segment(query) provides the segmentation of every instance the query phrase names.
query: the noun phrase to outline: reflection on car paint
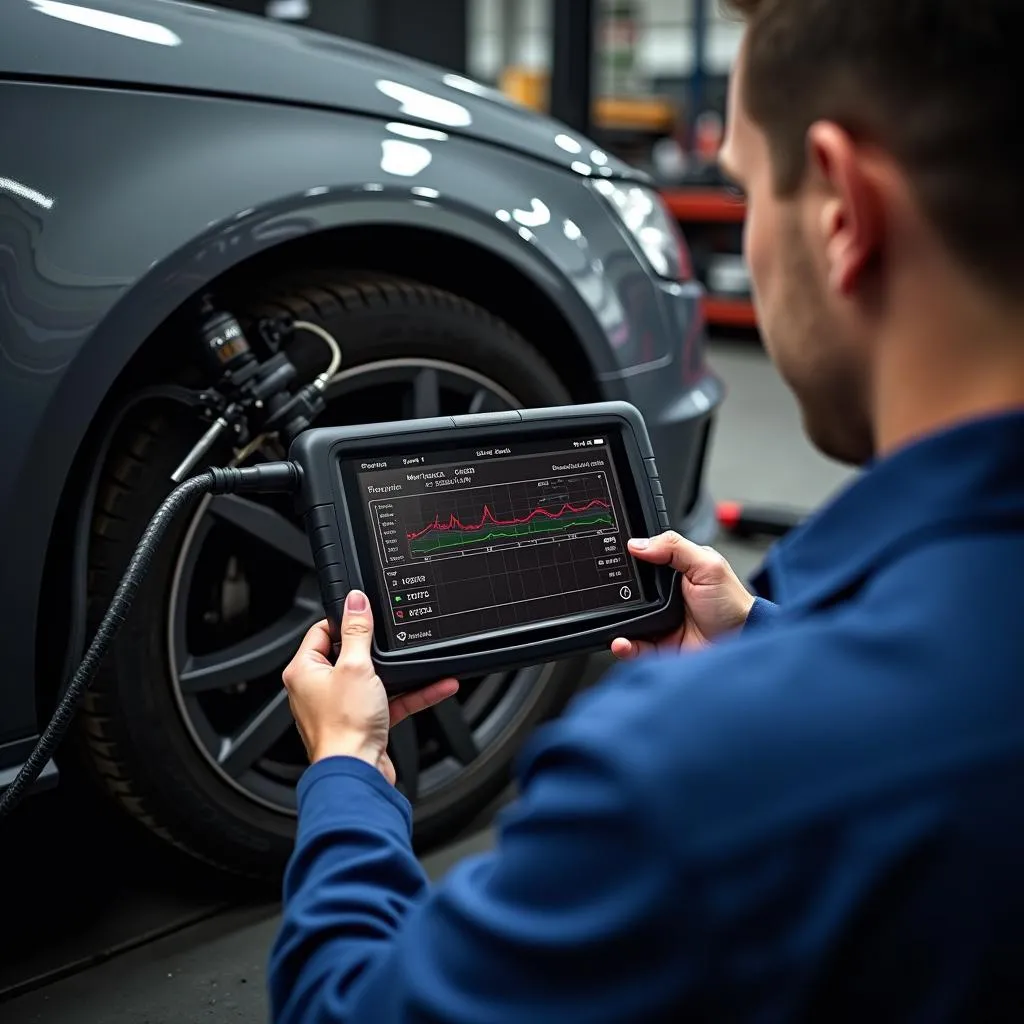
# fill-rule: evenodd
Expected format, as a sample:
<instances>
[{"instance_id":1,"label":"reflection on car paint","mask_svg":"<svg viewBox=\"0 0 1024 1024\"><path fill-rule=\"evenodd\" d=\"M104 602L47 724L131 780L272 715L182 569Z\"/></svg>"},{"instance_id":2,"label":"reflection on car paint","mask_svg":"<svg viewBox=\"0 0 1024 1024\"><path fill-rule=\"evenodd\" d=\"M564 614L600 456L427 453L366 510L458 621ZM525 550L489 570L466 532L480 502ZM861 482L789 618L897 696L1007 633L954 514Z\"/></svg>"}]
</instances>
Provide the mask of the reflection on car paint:
<instances>
[{"instance_id":1,"label":"reflection on car paint","mask_svg":"<svg viewBox=\"0 0 1024 1024\"><path fill-rule=\"evenodd\" d=\"M448 134L439 130L401 122L390 122L385 125L386 130L409 139L444 141L450 138Z\"/></svg>"},{"instance_id":2,"label":"reflection on car paint","mask_svg":"<svg viewBox=\"0 0 1024 1024\"><path fill-rule=\"evenodd\" d=\"M45 209L51 209L56 201L51 197L47 196L35 189L8 177L0 177L0 190L6 191L37 204Z\"/></svg>"},{"instance_id":3,"label":"reflection on car paint","mask_svg":"<svg viewBox=\"0 0 1024 1024\"><path fill-rule=\"evenodd\" d=\"M382 153L381 168L385 173L406 177L413 177L421 173L431 163L432 155L429 149L419 144L400 140L389 139L381 142Z\"/></svg>"},{"instance_id":4,"label":"reflection on car paint","mask_svg":"<svg viewBox=\"0 0 1024 1024\"><path fill-rule=\"evenodd\" d=\"M36 11L84 27L91 28L143 42L165 46L180 46L183 42L177 34L160 24L56 0L28 0Z\"/></svg>"},{"instance_id":5,"label":"reflection on car paint","mask_svg":"<svg viewBox=\"0 0 1024 1024\"><path fill-rule=\"evenodd\" d=\"M526 227L535 228L547 224L551 218L550 209L539 198L533 198L530 202L531 207L530 211L515 209L512 213L512 217L520 224Z\"/></svg>"},{"instance_id":6,"label":"reflection on car paint","mask_svg":"<svg viewBox=\"0 0 1024 1024\"><path fill-rule=\"evenodd\" d=\"M500 91L481 83L453 73L446 73L441 77L445 85L462 91L513 107L519 106Z\"/></svg>"},{"instance_id":7,"label":"reflection on car paint","mask_svg":"<svg viewBox=\"0 0 1024 1024\"><path fill-rule=\"evenodd\" d=\"M376 87L380 92L399 103L401 112L410 116L454 127L467 127L472 124L473 118L468 109L460 104L441 98L417 88L387 79L381 79L376 82Z\"/></svg>"}]
</instances>

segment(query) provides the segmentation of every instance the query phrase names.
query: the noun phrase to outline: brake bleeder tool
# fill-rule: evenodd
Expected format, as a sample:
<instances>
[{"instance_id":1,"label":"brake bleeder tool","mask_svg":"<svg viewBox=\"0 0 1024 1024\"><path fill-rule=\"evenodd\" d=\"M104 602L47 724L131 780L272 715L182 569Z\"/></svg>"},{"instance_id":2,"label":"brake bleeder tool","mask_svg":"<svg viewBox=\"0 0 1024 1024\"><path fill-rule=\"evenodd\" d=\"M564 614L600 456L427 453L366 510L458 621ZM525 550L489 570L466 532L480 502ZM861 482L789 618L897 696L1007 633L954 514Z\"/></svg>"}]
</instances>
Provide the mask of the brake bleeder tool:
<instances>
[{"instance_id":1,"label":"brake bleeder tool","mask_svg":"<svg viewBox=\"0 0 1024 1024\"><path fill-rule=\"evenodd\" d=\"M201 342L206 360L218 377L213 387L201 392L196 401L214 421L171 476L176 485L186 479L223 434L231 429L238 445L245 445L252 436L279 434L285 445L310 425L325 409L323 393L341 365L341 350L333 336L317 324L284 318L263 321L259 328L269 342L278 347L286 333L303 330L316 335L330 350L330 362L326 370L293 394L290 389L297 376L296 367L281 348L261 362L254 353L238 320L230 312L215 309L211 300L206 298L202 310Z\"/></svg>"}]
</instances>

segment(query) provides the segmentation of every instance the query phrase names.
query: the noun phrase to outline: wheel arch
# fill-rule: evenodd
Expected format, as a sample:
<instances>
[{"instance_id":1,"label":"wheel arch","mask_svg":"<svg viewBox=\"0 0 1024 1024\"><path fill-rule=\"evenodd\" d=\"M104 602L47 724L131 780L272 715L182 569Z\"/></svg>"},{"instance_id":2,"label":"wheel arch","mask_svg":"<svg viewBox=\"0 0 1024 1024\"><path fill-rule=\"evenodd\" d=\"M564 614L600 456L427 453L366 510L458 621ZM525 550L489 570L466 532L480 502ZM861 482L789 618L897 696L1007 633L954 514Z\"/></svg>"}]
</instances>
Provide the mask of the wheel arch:
<instances>
[{"instance_id":1,"label":"wheel arch","mask_svg":"<svg viewBox=\"0 0 1024 1024\"><path fill-rule=\"evenodd\" d=\"M188 341L180 336L184 312L204 293L214 292L233 308L258 296L259 288L283 275L297 276L305 269L334 268L392 273L459 294L505 320L529 341L550 340L541 352L577 401L601 398L597 374L608 370L611 353L594 318L565 279L534 252L497 232L438 210L410 222L408 202L376 204L372 213L346 217L341 203L328 226L280 240L281 231L294 233L296 221L281 211L258 234L279 240L254 251L216 234L198 240L169 265L156 267L123 296L83 347L62 386L75 389L78 409L87 397L87 429L69 428L61 401L54 402L50 422L40 433L83 438L59 469L51 459L48 469L64 481L52 517L34 609L37 716L42 720L52 706L60 685L84 641L84 544L87 538L87 499L101 467L102 448L121 403L131 391L190 361ZM67 623L64 646L53 642L52 622Z\"/></svg>"}]
</instances>

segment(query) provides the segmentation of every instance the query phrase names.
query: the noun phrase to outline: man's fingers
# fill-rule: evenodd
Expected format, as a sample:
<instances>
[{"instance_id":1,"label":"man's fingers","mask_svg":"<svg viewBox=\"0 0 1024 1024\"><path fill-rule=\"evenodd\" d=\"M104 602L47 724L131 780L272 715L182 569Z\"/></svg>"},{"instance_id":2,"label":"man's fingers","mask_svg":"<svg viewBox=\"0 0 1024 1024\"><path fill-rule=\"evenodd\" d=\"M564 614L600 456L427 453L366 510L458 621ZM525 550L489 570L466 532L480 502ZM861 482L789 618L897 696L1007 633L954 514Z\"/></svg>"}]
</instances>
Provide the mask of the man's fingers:
<instances>
[{"instance_id":1,"label":"man's fingers","mask_svg":"<svg viewBox=\"0 0 1024 1024\"><path fill-rule=\"evenodd\" d=\"M611 650L614 656L620 660L631 660L644 654L651 653L656 649L655 645L647 641L633 641L623 638L616 638L611 645Z\"/></svg>"},{"instance_id":2,"label":"man's fingers","mask_svg":"<svg viewBox=\"0 0 1024 1024\"><path fill-rule=\"evenodd\" d=\"M702 565L719 558L718 554L693 543L674 531L670 531L650 539L635 538L628 541L629 552L638 559L655 564L669 565L675 570L685 575Z\"/></svg>"},{"instance_id":3,"label":"man's fingers","mask_svg":"<svg viewBox=\"0 0 1024 1024\"><path fill-rule=\"evenodd\" d=\"M341 649L339 664L343 661L350 665L360 661L370 661L373 632L373 620L368 599L362 591L352 590L347 596L341 624Z\"/></svg>"},{"instance_id":4,"label":"man's fingers","mask_svg":"<svg viewBox=\"0 0 1024 1024\"><path fill-rule=\"evenodd\" d=\"M447 699L455 694L460 686L456 679L446 679L430 685L417 691L402 695L390 701L390 724L392 728L410 716L420 712Z\"/></svg>"},{"instance_id":5,"label":"man's fingers","mask_svg":"<svg viewBox=\"0 0 1024 1024\"><path fill-rule=\"evenodd\" d=\"M311 626L305 635L294 657L292 662L310 662L330 665L329 656L331 652L332 644L327 621L323 620Z\"/></svg>"}]
</instances>

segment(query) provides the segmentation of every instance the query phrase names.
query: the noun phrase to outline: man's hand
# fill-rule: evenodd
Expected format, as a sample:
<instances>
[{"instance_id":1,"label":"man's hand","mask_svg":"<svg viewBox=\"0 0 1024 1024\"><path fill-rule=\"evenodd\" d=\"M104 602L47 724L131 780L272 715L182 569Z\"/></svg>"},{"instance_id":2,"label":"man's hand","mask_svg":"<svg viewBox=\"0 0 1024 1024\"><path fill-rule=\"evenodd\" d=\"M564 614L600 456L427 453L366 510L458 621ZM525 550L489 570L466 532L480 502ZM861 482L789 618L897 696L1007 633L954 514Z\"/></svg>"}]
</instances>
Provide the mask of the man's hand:
<instances>
[{"instance_id":1,"label":"man's hand","mask_svg":"<svg viewBox=\"0 0 1024 1024\"><path fill-rule=\"evenodd\" d=\"M341 626L341 649L336 665L330 663L331 642L327 622L320 622L310 629L296 654L283 673L283 681L288 693L290 706L311 763L333 756L354 756L380 769L393 786L396 781L396 772L386 752L390 728L411 715L447 699L458 690L458 682L451 678L390 701L372 663L371 654L373 619L366 596L358 591L351 591L348 596Z\"/></svg>"},{"instance_id":2,"label":"man's hand","mask_svg":"<svg viewBox=\"0 0 1024 1024\"><path fill-rule=\"evenodd\" d=\"M722 555L710 548L696 545L674 532L668 532L650 540L634 539L629 542L629 550L636 559L659 565L669 564L682 575L682 588L686 609L684 625L657 644L619 639L612 642L612 651L619 659L628 659L655 649L679 650L700 648L717 638L740 627L745 623L755 600Z\"/></svg>"}]
</instances>

